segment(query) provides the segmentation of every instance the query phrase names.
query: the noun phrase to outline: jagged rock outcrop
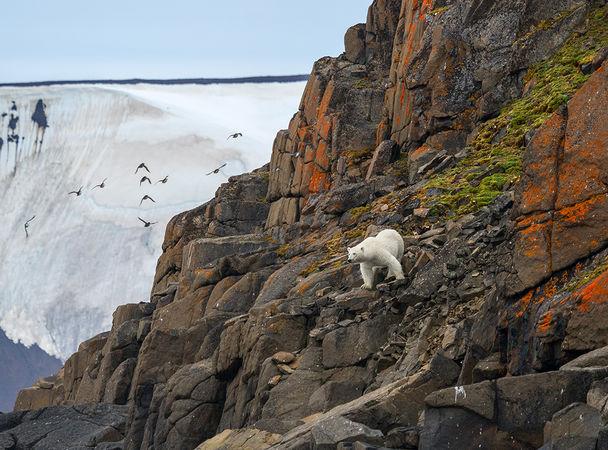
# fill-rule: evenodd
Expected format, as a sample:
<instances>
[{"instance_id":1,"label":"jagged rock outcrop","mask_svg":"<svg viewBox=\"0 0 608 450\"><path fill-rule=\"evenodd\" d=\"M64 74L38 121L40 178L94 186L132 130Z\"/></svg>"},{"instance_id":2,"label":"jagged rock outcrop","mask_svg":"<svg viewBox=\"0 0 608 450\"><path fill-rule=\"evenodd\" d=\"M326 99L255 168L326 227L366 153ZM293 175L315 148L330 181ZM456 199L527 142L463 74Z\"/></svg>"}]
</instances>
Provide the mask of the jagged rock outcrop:
<instances>
[{"instance_id":1,"label":"jagged rock outcrop","mask_svg":"<svg viewBox=\"0 0 608 450\"><path fill-rule=\"evenodd\" d=\"M556 51L584 19L593 3L583 0L567 0L548 3L535 0L526 0L515 5L511 2L467 1L436 1L423 0L403 2L394 45L389 86L386 93L386 115L378 132L382 139L392 139L409 152L410 170L410 181L419 179L418 169L440 155L456 155L464 148L471 133L480 122L496 115L508 100L520 96L526 70Z\"/></svg>"},{"instance_id":2,"label":"jagged rock outcrop","mask_svg":"<svg viewBox=\"0 0 608 450\"><path fill-rule=\"evenodd\" d=\"M608 366L604 318L607 261L602 222L603 166L606 154L605 111L608 6L605 1L561 0L548 5L543 2L375 0L370 8L366 25L356 25L346 32L344 55L317 62L290 129L278 133L270 165L228 181L207 204L177 216L169 223L150 302L118 308L111 331L87 341L49 384L22 391L17 408L107 402L128 406L123 448L375 448L564 448L577 444L600 448L607 440L606 409ZM362 291L359 268L343 261L345 247L390 226L405 236L404 281L378 280L377 291ZM576 427L569 426L574 417L582 417ZM562 214L573 206L577 214Z\"/></svg>"}]
</instances>

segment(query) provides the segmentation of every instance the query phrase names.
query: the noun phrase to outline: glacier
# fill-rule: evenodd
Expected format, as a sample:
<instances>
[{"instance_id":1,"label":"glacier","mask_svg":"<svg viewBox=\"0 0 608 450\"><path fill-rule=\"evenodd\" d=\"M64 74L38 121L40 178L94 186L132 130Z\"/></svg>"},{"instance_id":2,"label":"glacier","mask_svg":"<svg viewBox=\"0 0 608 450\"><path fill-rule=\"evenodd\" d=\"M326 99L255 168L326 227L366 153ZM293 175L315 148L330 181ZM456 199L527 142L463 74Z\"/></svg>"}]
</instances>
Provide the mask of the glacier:
<instances>
[{"instance_id":1,"label":"glacier","mask_svg":"<svg viewBox=\"0 0 608 450\"><path fill-rule=\"evenodd\" d=\"M112 311L121 303L147 301L167 222L173 215L206 202L228 176L251 170L269 161L274 137L278 129L285 128L293 112L297 109L305 82L283 83L192 85L76 85L0 88L0 214L3 220L0 230L0 327L10 339L28 346L36 344L50 354L64 359L77 349L78 343L110 328ZM134 171L144 161L152 174ZM225 162L226 166L219 174L204 175ZM156 202L139 203L144 194L150 195ZM243 132L241 139L226 139L233 132ZM145 229L138 218L157 223ZM138 184L144 174L155 184ZM106 188L91 190L106 177ZM83 194L78 197L67 193L82 187ZM35 219L30 222L27 236L23 224L35 214ZM166 176L166 184L156 182Z\"/></svg>"}]
</instances>

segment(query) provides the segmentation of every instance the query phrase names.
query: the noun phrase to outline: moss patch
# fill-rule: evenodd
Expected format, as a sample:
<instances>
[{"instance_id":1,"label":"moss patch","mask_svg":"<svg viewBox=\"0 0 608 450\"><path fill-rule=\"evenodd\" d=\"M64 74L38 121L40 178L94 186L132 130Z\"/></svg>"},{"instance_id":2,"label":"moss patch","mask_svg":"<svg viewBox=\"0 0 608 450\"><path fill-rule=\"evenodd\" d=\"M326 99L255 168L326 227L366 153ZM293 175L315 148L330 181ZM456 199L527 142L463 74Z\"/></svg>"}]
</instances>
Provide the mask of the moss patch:
<instances>
[{"instance_id":1,"label":"moss patch","mask_svg":"<svg viewBox=\"0 0 608 450\"><path fill-rule=\"evenodd\" d=\"M278 256L283 257L285 257L287 254L291 246L290 244L284 244L279 247L276 252Z\"/></svg>"},{"instance_id":2,"label":"moss patch","mask_svg":"<svg viewBox=\"0 0 608 450\"><path fill-rule=\"evenodd\" d=\"M608 257L605 257L599 264L594 267L589 267L576 274L563 288L564 291L572 292L575 291L589 283L608 270Z\"/></svg>"},{"instance_id":3,"label":"moss patch","mask_svg":"<svg viewBox=\"0 0 608 450\"><path fill-rule=\"evenodd\" d=\"M368 205L362 206L354 208L350 210L349 211L350 215L353 220L358 220L362 216L372 210L372 205L370 204Z\"/></svg>"},{"instance_id":4,"label":"moss patch","mask_svg":"<svg viewBox=\"0 0 608 450\"><path fill-rule=\"evenodd\" d=\"M371 81L367 78L361 78L354 83L353 86L356 89L366 89L372 87L372 85Z\"/></svg>"},{"instance_id":5,"label":"moss patch","mask_svg":"<svg viewBox=\"0 0 608 450\"><path fill-rule=\"evenodd\" d=\"M590 76L581 73L580 66L594 57L601 48L608 46L608 6L591 11L587 31L583 34L573 34L555 55L531 68L526 78L530 88L525 96L512 102L502 110L499 116L486 122L480 126L478 133L468 149L468 155L453 168L431 178L421 193L420 200L425 207L430 207L434 216L460 216L474 211L491 203L508 186L518 180L521 172L525 135L543 124L561 105L565 104Z\"/></svg>"},{"instance_id":6,"label":"moss patch","mask_svg":"<svg viewBox=\"0 0 608 450\"><path fill-rule=\"evenodd\" d=\"M348 165L352 165L357 164L363 161L372 157L374 149L369 148L363 148L361 149L345 151L344 155Z\"/></svg>"},{"instance_id":7,"label":"moss patch","mask_svg":"<svg viewBox=\"0 0 608 450\"><path fill-rule=\"evenodd\" d=\"M433 16L437 16L442 14L446 12L449 8L449 6L444 6L435 9L430 12L429 14Z\"/></svg>"}]
</instances>

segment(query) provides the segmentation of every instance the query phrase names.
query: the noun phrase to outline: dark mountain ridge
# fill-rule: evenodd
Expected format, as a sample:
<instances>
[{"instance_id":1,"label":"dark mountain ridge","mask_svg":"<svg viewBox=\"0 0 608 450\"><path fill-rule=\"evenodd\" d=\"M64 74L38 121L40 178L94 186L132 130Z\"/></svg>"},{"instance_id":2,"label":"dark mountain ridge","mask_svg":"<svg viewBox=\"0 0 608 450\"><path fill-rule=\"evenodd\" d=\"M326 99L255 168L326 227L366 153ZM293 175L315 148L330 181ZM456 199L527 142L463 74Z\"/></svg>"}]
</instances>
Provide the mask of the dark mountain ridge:
<instances>
[{"instance_id":1,"label":"dark mountain ridge","mask_svg":"<svg viewBox=\"0 0 608 450\"><path fill-rule=\"evenodd\" d=\"M124 85L141 84L164 85L177 85L194 84L199 85L222 84L274 83L286 83L304 81L308 80L309 75L286 75L284 76L259 76L228 78L195 78L173 79L149 79L143 78L121 79L76 80L39 81L33 82L24 82L0 83L0 87L30 87L41 86L64 85L74 85L115 84Z\"/></svg>"},{"instance_id":2,"label":"dark mountain ridge","mask_svg":"<svg viewBox=\"0 0 608 450\"><path fill-rule=\"evenodd\" d=\"M56 373L63 363L59 360L49 355L36 345L29 347L23 345L12 341L8 338L2 329L0 331L0 411L4 412L8 412L12 410L19 390L32 385L38 378L51 376Z\"/></svg>"}]
</instances>

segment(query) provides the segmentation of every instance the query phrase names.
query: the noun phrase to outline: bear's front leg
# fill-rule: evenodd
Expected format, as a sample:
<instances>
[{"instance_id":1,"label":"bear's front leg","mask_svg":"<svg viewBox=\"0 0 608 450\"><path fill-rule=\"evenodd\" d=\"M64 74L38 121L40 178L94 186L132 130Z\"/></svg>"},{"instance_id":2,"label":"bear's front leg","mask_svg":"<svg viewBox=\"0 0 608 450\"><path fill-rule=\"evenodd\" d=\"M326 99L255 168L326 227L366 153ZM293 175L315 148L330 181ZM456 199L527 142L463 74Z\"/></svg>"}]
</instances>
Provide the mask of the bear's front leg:
<instances>
[{"instance_id":1,"label":"bear's front leg","mask_svg":"<svg viewBox=\"0 0 608 450\"><path fill-rule=\"evenodd\" d=\"M367 263L361 263L360 268L362 276L364 283L361 287L362 289L373 290L374 288L374 273L372 264Z\"/></svg>"}]
</instances>

